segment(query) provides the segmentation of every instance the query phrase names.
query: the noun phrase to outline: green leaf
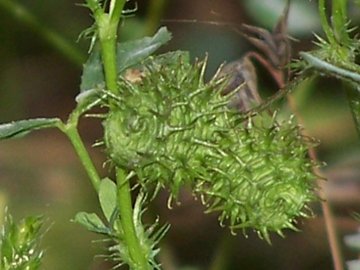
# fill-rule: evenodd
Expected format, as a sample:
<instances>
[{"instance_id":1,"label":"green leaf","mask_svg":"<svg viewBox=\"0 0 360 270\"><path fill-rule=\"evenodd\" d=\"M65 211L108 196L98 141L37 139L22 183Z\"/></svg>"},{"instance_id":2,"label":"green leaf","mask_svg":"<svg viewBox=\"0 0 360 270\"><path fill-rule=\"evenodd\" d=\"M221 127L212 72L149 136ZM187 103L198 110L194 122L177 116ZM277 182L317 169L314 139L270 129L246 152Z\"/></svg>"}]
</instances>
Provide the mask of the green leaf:
<instances>
[{"instance_id":1,"label":"green leaf","mask_svg":"<svg viewBox=\"0 0 360 270\"><path fill-rule=\"evenodd\" d=\"M120 43L117 46L117 69L119 74L126 69L138 63L156 51L161 46L168 42L171 38L170 32L165 27L161 27L153 37L145 37L137 40ZM80 88L81 92L93 89L102 89L105 85L104 75L101 58L100 48L96 47L92 52L88 60L84 66Z\"/></svg>"},{"instance_id":2,"label":"green leaf","mask_svg":"<svg viewBox=\"0 0 360 270\"><path fill-rule=\"evenodd\" d=\"M101 181L99 191L99 199L102 210L108 222L110 222L112 216L116 208L117 202L117 187L115 183L111 180L108 178L106 178Z\"/></svg>"},{"instance_id":3,"label":"green leaf","mask_svg":"<svg viewBox=\"0 0 360 270\"><path fill-rule=\"evenodd\" d=\"M90 231L102 234L110 234L109 230L104 224L100 218L94 213L78 212L80 213L77 213L74 220L73 221L82 225L88 229Z\"/></svg>"},{"instance_id":4,"label":"green leaf","mask_svg":"<svg viewBox=\"0 0 360 270\"><path fill-rule=\"evenodd\" d=\"M95 47L92 51L87 61L84 65L83 69L83 73L81 79L81 83L80 88L81 92L93 89L103 89L105 86L105 82L103 69L101 60L100 49L99 47Z\"/></svg>"},{"instance_id":5,"label":"green leaf","mask_svg":"<svg viewBox=\"0 0 360 270\"><path fill-rule=\"evenodd\" d=\"M38 119L33 119L16 121L8 123L1 124L0 127L0 140L3 139L15 138L24 136L33 130L56 127L61 123L61 120L57 118L36 118Z\"/></svg>"},{"instance_id":6,"label":"green leaf","mask_svg":"<svg viewBox=\"0 0 360 270\"><path fill-rule=\"evenodd\" d=\"M145 37L141 39L136 40L118 44L117 51L117 59L118 71L119 73L132 66L138 63L144 59L149 56L154 52L160 47L166 43L171 39L171 34L165 27L161 27L158 31L153 37Z\"/></svg>"}]
</instances>

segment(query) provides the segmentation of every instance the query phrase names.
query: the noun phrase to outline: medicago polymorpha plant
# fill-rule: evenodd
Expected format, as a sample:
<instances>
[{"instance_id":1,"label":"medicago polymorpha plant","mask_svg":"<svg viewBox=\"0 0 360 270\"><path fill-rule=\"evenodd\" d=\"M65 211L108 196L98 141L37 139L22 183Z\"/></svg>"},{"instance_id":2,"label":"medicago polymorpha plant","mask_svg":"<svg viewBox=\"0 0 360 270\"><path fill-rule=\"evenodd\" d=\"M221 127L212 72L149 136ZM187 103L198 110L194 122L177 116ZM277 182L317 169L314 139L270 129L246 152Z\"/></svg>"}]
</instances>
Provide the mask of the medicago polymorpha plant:
<instances>
[{"instance_id":1,"label":"medicago polymorpha plant","mask_svg":"<svg viewBox=\"0 0 360 270\"><path fill-rule=\"evenodd\" d=\"M285 229L295 229L296 218L310 216L309 202L316 200L317 176L313 171L320 163L310 158L308 151L318 143L306 135L294 116L280 118L275 101L283 97L310 73L305 72L290 82L274 97L252 106L249 111L239 111L229 105L241 91L245 91L246 81L236 86L229 94L225 95L229 80L221 66L210 80L205 80L207 58L191 62L187 52L177 51L155 55L155 51L170 40L171 34L163 27L153 36L118 44L117 30L120 20L127 12L124 8L125 0L114 0L104 3L94 0L87 0L86 4L95 20L94 24L85 34L92 36L91 52L85 65L76 107L65 122L57 118L39 118L8 123L0 126L0 139L20 137L33 130L54 127L58 128L69 138L85 169L98 196L103 218L94 213L79 212L74 219L91 231L104 235L108 241L106 258L113 261L116 268L126 263L131 269L159 269L160 265L156 258L159 252L158 244L169 228L167 224L160 226L158 219L152 224L143 224L142 217L147 206L162 188L169 191L169 202L177 201L181 187L190 187L194 196L200 199L209 212L217 213L221 225L229 227L232 232L255 230L260 237L270 242L270 233L284 234ZM78 122L82 115L92 116L91 111L94 107L106 108L106 112L95 117L102 117L104 136L95 144L103 149L107 156L107 163L116 177L100 177L90 158L78 132ZM312 71L312 55L305 54L306 71ZM136 197L135 203L132 202L132 191Z\"/></svg>"}]
</instances>

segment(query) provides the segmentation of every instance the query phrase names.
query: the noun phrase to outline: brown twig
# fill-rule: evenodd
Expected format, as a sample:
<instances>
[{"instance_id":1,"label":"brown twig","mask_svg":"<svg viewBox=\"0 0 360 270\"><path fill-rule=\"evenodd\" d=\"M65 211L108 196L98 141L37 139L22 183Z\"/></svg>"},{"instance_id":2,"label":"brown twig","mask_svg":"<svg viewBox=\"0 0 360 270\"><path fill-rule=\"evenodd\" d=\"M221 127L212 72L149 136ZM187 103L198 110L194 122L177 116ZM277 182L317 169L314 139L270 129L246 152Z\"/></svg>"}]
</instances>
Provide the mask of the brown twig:
<instances>
[{"instance_id":1,"label":"brown twig","mask_svg":"<svg viewBox=\"0 0 360 270\"><path fill-rule=\"evenodd\" d=\"M344 270L343 260L339 240L338 242L335 220L333 213L332 214L330 203L326 199L324 191L324 179L326 178L319 168L315 167L314 166L313 171L315 175L319 176L317 183L319 188L318 190L318 194L321 200L321 206L324 218L326 230L330 248L331 253L334 266L334 270ZM294 99L291 95L287 95L288 103L291 110L296 117L298 122L302 126L304 126L304 122L300 114L298 113L296 103ZM311 147L308 152L311 159L317 163L318 161L317 153L313 147ZM302 132L304 136L309 136L304 128Z\"/></svg>"},{"instance_id":2,"label":"brown twig","mask_svg":"<svg viewBox=\"0 0 360 270\"><path fill-rule=\"evenodd\" d=\"M282 16L274 30L271 34L265 30L256 27L246 26L245 28L249 30L265 37L266 42L247 36L254 45L261 49L270 60L266 59L259 54L254 52L248 53L248 57L254 58L262 64L268 71L274 79L277 84L281 92L286 91L286 87L288 83L289 74L285 74L283 69L290 60L290 45L288 40L286 39L287 23L290 1L288 0ZM342 256L339 242L337 238L335 219L332 213L330 203L326 200L324 191L324 175L318 167L314 167L313 171L315 175L319 176L317 183L319 188L318 190L318 194L321 199L321 205L324 217L328 240L335 270L342 270L344 269ZM304 126L304 122L297 109L296 103L292 96L288 95L287 97L289 106L292 112L301 126ZM315 163L319 163L316 151L312 146L308 152L309 156ZM309 136L304 128L301 135Z\"/></svg>"}]
</instances>

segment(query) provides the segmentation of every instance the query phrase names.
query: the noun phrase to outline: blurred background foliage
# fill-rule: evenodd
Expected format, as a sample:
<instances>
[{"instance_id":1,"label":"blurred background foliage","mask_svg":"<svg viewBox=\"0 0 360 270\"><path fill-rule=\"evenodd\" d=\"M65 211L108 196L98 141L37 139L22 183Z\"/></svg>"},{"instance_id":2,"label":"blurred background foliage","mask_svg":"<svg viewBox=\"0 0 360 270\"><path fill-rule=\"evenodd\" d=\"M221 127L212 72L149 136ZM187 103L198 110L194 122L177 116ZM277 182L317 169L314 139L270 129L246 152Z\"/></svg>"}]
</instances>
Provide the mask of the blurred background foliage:
<instances>
[{"instance_id":1,"label":"blurred background foliage","mask_svg":"<svg viewBox=\"0 0 360 270\"><path fill-rule=\"evenodd\" d=\"M0 122L43 116L60 116L64 120L75 105L74 97L78 94L81 72L81 59L85 59L90 40L78 39L79 34L93 23L88 10L80 5L78 1L34 0L0 0ZM101 243L91 243L95 236L70 221L78 210L91 211L97 208L96 197L79 162L66 138L57 132L48 130L38 132L20 140L3 141L0 145L0 209L6 204L16 219L32 214L45 214L50 229L42 241L46 251L43 269L109 269L98 259L93 259L94 255L102 252ZM160 197L152 208L160 214L161 221L169 221L172 225L161 256L164 263L164 269L174 269L174 262L185 269L208 269L211 261L222 258L215 256L217 247L229 241L234 246L226 254L229 269L302 269L331 269L331 260L320 208L316 203L313 208L317 218L298 223L302 233L289 232L285 240L274 237L271 247L251 233L247 240L241 235L233 237L223 237L229 232L218 227L215 217L202 215L202 206L184 191L182 205L170 211L166 207L166 196ZM127 40L153 34L159 25L167 25L173 35L173 39L163 50L189 50L193 58L209 55L209 77L221 63L238 59L252 47L228 24L252 24L271 29L281 13L285 2L281 0L172 0L146 0L138 2L138 10L129 13L120 30L120 40ZM360 152L358 140L341 82L327 78L317 78L301 85L294 93L309 133L320 140L321 144L318 148L320 159L328 164L325 168L327 179L326 192L336 214L340 236L356 230L357 224L349 214L360 209ZM320 24L315 1L294 0L291 8L289 22L290 34L293 39L293 57L297 58L299 52L313 48L314 32L320 34ZM102 136L101 122L93 119L87 119L80 124L81 132L89 146ZM47 31L52 31L73 46L74 58L53 46L51 38L45 38ZM268 96L276 91L274 84L263 69L259 65L258 72L261 95ZM6 7L9 2L20 3L36 22L32 24L25 20L27 15L18 10L14 13ZM105 156L98 148L90 152L100 170ZM353 25L359 24L359 8L355 5L349 8ZM344 249L347 259L357 256ZM134 9L135 3L129 0L128 9ZM0 223L3 215L0 211Z\"/></svg>"}]
</instances>

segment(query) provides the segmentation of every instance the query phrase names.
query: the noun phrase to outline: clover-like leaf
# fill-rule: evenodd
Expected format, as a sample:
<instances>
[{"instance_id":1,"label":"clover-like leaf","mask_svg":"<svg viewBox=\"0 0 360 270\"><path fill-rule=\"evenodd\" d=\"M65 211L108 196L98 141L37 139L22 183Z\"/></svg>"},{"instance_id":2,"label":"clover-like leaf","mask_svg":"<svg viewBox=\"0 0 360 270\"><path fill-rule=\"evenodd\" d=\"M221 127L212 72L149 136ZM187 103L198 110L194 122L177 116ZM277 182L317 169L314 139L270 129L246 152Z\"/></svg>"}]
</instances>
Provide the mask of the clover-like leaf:
<instances>
[{"instance_id":1,"label":"clover-like leaf","mask_svg":"<svg viewBox=\"0 0 360 270\"><path fill-rule=\"evenodd\" d=\"M81 212L77 213L73 221L82 225L88 229L90 231L102 234L109 234L109 230L104 224L102 221L95 213L94 213Z\"/></svg>"},{"instance_id":2,"label":"clover-like leaf","mask_svg":"<svg viewBox=\"0 0 360 270\"><path fill-rule=\"evenodd\" d=\"M99 191L99 199L102 210L108 222L110 222L112 216L116 208L117 188L115 183L108 178L106 178L101 181Z\"/></svg>"}]
</instances>

